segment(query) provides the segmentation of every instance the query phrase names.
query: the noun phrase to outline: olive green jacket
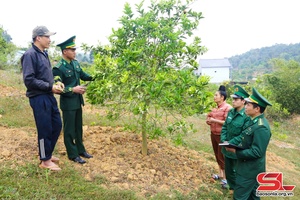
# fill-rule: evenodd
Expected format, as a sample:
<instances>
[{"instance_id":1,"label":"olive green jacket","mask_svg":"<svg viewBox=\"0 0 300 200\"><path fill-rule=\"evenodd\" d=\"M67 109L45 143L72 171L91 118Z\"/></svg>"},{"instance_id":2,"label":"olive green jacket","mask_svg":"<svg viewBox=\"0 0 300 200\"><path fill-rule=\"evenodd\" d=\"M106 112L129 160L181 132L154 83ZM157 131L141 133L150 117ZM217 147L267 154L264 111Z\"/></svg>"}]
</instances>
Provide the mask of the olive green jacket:
<instances>
[{"instance_id":1,"label":"olive green jacket","mask_svg":"<svg viewBox=\"0 0 300 200\"><path fill-rule=\"evenodd\" d=\"M267 147L269 143L271 137L271 133L268 121L266 119L263 114L262 114L249 121L247 128L243 131L241 135L236 137L229 141L229 143L236 144L243 147L245 149L237 149L236 152L237 160L237 164L236 169L238 174L246 178L250 178L255 179L258 174L266 171L266 155Z\"/></svg>"},{"instance_id":2,"label":"olive green jacket","mask_svg":"<svg viewBox=\"0 0 300 200\"><path fill-rule=\"evenodd\" d=\"M80 94L73 93L72 89L76 86L80 85L80 80L87 81L91 81L93 80L92 76L91 76L83 71L80 66L77 60L72 60L69 64L66 60L62 59L57 64L57 65L53 67L53 74L55 81L60 81L65 84L65 88L63 92L60 96L60 108L63 110L75 110L80 108L84 103L83 96Z\"/></svg>"},{"instance_id":3,"label":"olive green jacket","mask_svg":"<svg viewBox=\"0 0 300 200\"><path fill-rule=\"evenodd\" d=\"M247 123L250 119L245 113L245 108L244 108L239 111L238 111L234 108L229 111L226 119L222 127L221 134L221 139L220 137L221 142L228 141L241 134ZM229 158L236 159L236 154L225 150L225 147L223 147L222 150L223 155Z\"/></svg>"}]
</instances>

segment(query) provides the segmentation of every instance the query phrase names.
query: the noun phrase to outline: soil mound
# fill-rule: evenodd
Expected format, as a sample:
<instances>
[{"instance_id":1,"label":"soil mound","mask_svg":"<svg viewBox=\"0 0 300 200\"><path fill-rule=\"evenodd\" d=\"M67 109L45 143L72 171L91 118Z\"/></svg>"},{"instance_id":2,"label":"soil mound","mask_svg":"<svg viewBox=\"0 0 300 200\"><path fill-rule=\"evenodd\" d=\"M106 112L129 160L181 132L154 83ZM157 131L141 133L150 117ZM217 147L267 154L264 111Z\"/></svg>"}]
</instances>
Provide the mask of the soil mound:
<instances>
[{"instance_id":1,"label":"soil mound","mask_svg":"<svg viewBox=\"0 0 300 200\"><path fill-rule=\"evenodd\" d=\"M100 178L106 180L105 187L116 187L121 189L132 190L143 196L150 196L160 192L166 192L174 189L186 194L193 190L197 190L201 185L205 187L210 180L210 176L215 167L214 158L209 154L200 154L193 150L189 150L183 147L175 147L168 139L148 140L148 156L142 156L141 151L142 138L135 133L125 132L120 128L116 128L95 126L90 127L84 126L84 142L87 149L95 158L89 159L85 165L74 164L76 169L82 172L86 179L93 181ZM13 129L4 127L0 127L2 137L0 139L0 163L10 159L15 160L17 165L21 165L27 163L29 159L38 164L36 137L36 132L34 128L20 129ZM65 162L72 162L67 159L65 148L61 136L57 145L58 156L61 160L60 165L63 170Z\"/></svg>"}]
</instances>

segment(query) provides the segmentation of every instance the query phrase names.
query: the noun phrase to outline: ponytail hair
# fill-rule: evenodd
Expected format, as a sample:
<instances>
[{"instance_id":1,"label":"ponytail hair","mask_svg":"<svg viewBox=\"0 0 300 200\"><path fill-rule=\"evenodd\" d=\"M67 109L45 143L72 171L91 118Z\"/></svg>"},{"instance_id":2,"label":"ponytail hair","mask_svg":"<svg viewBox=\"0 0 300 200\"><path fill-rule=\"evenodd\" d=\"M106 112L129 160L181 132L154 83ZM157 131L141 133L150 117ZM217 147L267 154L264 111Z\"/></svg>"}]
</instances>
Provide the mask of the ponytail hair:
<instances>
[{"instance_id":1,"label":"ponytail hair","mask_svg":"<svg viewBox=\"0 0 300 200\"><path fill-rule=\"evenodd\" d=\"M224 101L225 101L227 97L226 88L224 85L222 85L220 86L218 92L219 90L220 95L224 97Z\"/></svg>"}]
</instances>

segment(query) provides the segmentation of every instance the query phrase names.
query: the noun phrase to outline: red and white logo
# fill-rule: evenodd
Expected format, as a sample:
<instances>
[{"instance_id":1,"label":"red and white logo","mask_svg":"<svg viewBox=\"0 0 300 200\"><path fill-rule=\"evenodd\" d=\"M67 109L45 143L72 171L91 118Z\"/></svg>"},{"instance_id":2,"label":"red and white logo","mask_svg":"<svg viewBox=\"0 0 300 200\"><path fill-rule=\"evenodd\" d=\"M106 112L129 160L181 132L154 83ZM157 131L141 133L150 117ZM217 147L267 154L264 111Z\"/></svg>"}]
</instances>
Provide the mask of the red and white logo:
<instances>
[{"instance_id":1,"label":"red and white logo","mask_svg":"<svg viewBox=\"0 0 300 200\"><path fill-rule=\"evenodd\" d=\"M265 172L257 175L257 180L260 185L257 189L256 194L258 196L293 196L293 192L292 192L296 186L294 185L283 185L283 174L280 172L268 172L270 173Z\"/></svg>"}]
</instances>

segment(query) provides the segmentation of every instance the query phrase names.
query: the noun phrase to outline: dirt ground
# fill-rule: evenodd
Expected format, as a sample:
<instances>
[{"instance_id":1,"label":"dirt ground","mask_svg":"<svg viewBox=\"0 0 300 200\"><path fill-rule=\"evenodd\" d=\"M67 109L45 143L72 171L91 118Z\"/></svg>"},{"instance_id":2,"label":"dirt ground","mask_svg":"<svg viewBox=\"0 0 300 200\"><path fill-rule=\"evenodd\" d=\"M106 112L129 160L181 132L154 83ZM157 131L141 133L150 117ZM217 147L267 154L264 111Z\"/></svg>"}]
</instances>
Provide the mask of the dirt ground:
<instances>
[{"instance_id":1,"label":"dirt ground","mask_svg":"<svg viewBox=\"0 0 300 200\"><path fill-rule=\"evenodd\" d=\"M160 192L166 192L175 189L185 194L200 187L208 188L211 183L210 175L218 170L212 154L199 152L181 147L175 147L168 139L148 140L148 146L149 156L141 156L141 136L134 133L124 132L121 128L117 128L94 126L84 126L84 143L89 152L95 157L88 160L85 165L74 164L76 169L82 172L83 176L88 180L96 180L104 176L108 183L102 186L107 187L115 187L128 190L133 190L142 196L150 196ZM35 127L19 128L0 127L1 136L0 139L0 163L9 160L14 160L16 165L21 165L27 163L29 158L38 165L37 152L36 132ZM71 162L67 158L65 149L62 138L60 136L57 146L55 155L61 159L60 166L64 171L64 166L67 162ZM278 167L283 166L288 162L269 151L267 157L271 172ZM0 98L4 96L11 95L18 97L25 94L13 88L0 85ZM221 188L220 191L213 191L222 193ZM283 145L278 142L278 146Z\"/></svg>"},{"instance_id":2,"label":"dirt ground","mask_svg":"<svg viewBox=\"0 0 300 200\"><path fill-rule=\"evenodd\" d=\"M76 169L82 172L87 180L94 180L103 177L108 180L108 184L104 187L117 187L121 189L133 190L142 195L152 195L162 191L168 191L175 189L183 193L187 193L198 188L202 185L205 186L210 180L210 176L216 166L213 160L213 156L209 154L203 154L181 147L175 147L171 142L166 139L154 140L148 140L148 156L142 156L141 149L142 140L140 135L133 133L122 131L122 128L117 128L94 126L84 126L84 143L87 150L95 157L91 159L87 159L87 163L83 165L75 164ZM17 165L25 164L30 159L38 164L37 153L36 131L35 127L19 128L0 127L1 136L0 139L0 163L9 160L14 160ZM71 162L67 158L62 136L62 133L57 144L55 155L61 159L60 166L63 170L65 162ZM19 91L14 88L0 85L0 97L8 96L19 97L25 97L24 91ZM92 112L89 106L84 106L84 112Z\"/></svg>"}]
</instances>

